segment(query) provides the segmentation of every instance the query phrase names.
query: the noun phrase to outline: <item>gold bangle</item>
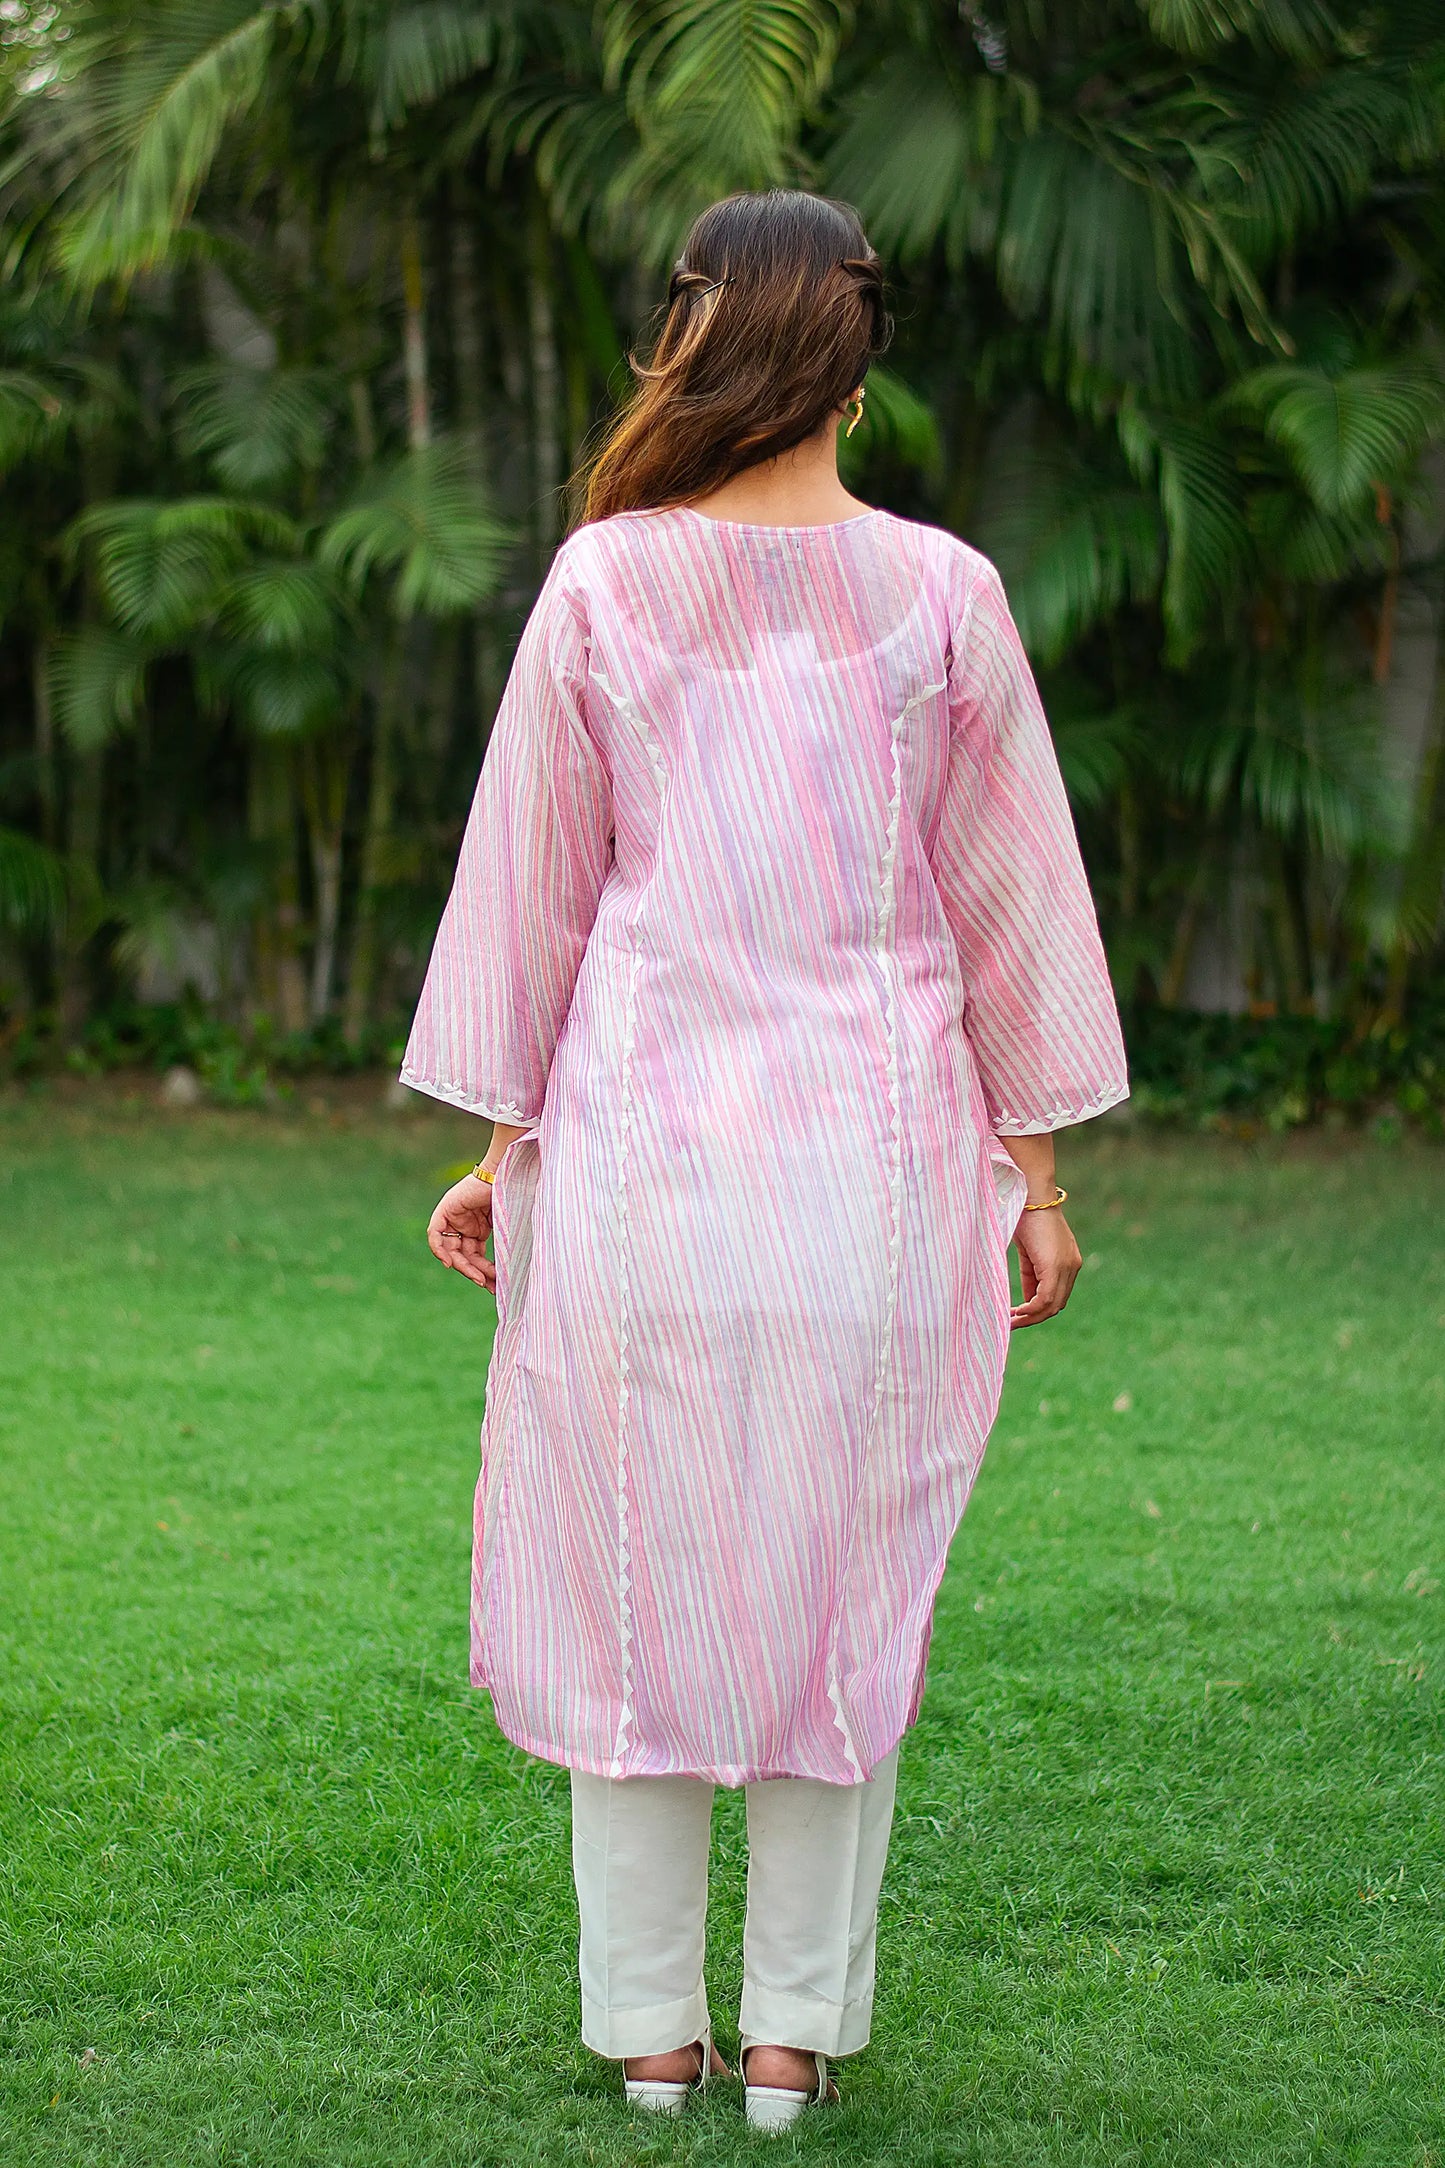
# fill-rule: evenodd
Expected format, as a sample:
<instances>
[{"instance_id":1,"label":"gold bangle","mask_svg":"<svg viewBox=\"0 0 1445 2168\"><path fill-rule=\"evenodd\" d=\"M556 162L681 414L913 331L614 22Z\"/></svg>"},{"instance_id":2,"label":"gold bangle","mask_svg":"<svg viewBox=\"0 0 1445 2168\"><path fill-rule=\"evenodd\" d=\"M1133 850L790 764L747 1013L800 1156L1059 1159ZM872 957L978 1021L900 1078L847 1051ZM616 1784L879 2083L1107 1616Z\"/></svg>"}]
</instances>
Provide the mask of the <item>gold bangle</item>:
<instances>
[{"instance_id":1,"label":"gold bangle","mask_svg":"<svg viewBox=\"0 0 1445 2168\"><path fill-rule=\"evenodd\" d=\"M494 1173L479 1161L472 1170L472 1176L483 1181L489 1185L494 1183Z\"/></svg>"},{"instance_id":2,"label":"gold bangle","mask_svg":"<svg viewBox=\"0 0 1445 2168\"><path fill-rule=\"evenodd\" d=\"M1068 1191L1056 1185L1056 1194L1053 1199L1038 1203L1026 1203L1023 1208L1026 1211L1038 1211L1058 1208L1063 1205L1068 1196Z\"/></svg>"}]
</instances>

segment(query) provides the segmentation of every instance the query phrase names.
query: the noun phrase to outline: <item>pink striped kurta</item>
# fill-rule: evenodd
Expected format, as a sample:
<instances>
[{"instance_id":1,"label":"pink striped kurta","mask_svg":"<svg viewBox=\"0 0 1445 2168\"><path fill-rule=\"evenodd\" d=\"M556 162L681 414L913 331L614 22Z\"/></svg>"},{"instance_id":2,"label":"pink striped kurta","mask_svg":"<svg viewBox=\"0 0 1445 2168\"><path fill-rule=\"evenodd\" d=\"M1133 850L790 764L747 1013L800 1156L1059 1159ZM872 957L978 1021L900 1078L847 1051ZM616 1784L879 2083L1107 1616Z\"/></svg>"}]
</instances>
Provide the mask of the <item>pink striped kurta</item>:
<instances>
[{"instance_id":1,"label":"pink striped kurta","mask_svg":"<svg viewBox=\"0 0 1445 2168\"><path fill-rule=\"evenodd\" d=\"M917 1715L935 1593L997 1409L1007 1341L1007 1254L1023 1183L997 1137L1051 1130L1101 1112L1128 1091L1116 1011L1053 747L996 572L951 534L881 512L801 530L725 522L670 508L585 526L561 546L524 632L487 756L401 1073L413 1088L528 1129L505 1151L494 1190L499 1322L487 1383L473 1576L473 1682L489 1689L503 1732L531 1753L593 1773L862 1781Z\"/></svg>"}]
</instances>

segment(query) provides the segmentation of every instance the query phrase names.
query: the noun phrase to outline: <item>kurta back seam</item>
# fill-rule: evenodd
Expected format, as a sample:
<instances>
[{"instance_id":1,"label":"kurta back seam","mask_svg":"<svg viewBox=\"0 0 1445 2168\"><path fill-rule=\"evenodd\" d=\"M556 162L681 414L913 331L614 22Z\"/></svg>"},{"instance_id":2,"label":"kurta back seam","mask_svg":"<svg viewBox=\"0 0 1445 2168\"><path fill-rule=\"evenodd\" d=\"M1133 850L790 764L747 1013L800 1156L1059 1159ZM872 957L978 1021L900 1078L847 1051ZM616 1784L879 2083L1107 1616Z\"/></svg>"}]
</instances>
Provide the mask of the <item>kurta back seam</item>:
<instances>
[{"instance_id":1,"label":"kurta back seam","mask_svg":"<svg viewBox=\"0 0 1445 2168\"><path fill-rule=\"evenodd\" d=\"M902 1231L902 1115L892 941L896 911L896 864L902 817L902 768L899 732L908 712L943 688L937 685L925 689L900 712L889 727L891 786L884 856L880 872L875 950L881 981L889 1121L889 1214L887 1286L872 1393L850 1521L842 1549L838 1608L833 1627L828 1690L849 1763L858 1781L866 1778L841 1688L838 1644L846 1617L858 1510L877 1440L887 1376L892 1359L896 1325Z\"/></svg>"},{"instance_id":2,"label":"kurta back seam","mask_svg":"<svg viewBox=\"0 0 1445 2168\"><path fill-rule=\"evenodd\" d=\"M620 1699L611 1774L620 1777L632 1715L633 1683L630 1524L628 1493L627 1435L630 1383L628 1363L629 1317L628 1193L627 1182L632 1126L632 1065L635 1036L636 997L641 960L637 941L640 900L630 926L632 953L627 992L622 1056L621 1117L618 1142L617 1213L618 1295L619 1300L616 1432L616 1524Z\"/></svg>"},{"instance_id":3,"label":"kurta back seam","mask_svg":"<svg viewBox=\"0 0 1445 2168\"><path fill-rule=\"evenodd\" d=\"M619 1315L616 1447L617 1584L620 1702L610 1773L621 1777L634 1716L635 1671L633 1659L632 1542L627 1433L630 1409L629 1343L631 1326L628 1191L634 1108L633 1069L636 1034L637 997L642 968L641 931L646 896L657 862L639 887L627 924L631 951L621 1051L620 1116L618 1145L617 1226ZM595 680L636 731L651 766L659 791L658 844L665 828L669 789L669 773L645 717L598 672L594 672Z\"/></svg>"}]
</instances>

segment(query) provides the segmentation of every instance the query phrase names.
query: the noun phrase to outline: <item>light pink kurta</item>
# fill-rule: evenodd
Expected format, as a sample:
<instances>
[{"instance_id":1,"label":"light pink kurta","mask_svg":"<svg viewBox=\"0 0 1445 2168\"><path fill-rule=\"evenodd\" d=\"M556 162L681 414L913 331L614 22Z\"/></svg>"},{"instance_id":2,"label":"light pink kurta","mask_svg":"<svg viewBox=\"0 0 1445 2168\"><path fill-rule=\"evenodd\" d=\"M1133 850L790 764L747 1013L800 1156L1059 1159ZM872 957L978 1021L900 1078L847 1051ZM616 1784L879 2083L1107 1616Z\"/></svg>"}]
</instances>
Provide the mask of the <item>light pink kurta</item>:
<instances>
[{"instance_id":1,"label":"light pink kurta","mask_svg":"<svg viewBox=\"0 0 1445 2168\"><path fill-rule=\"evenodd\" d=\"M624 515L580 529L559 550L522 638L486 760L401 1074L417 1090L530 1129L505 1151L494 1192L500 1317L487 1383L473 1581L473 1676L518 1746L592 1773L863 1780L917 1714L935 1592L997 1409L1007 1338L1007 1255L1023 1182L996 1138L1078 1123L1126 1096L1125 1059L1096 923L1046 723L995 571L951 534L879 512L815 529L722 523L676 508Z\"/></svg>"}]
</instances>

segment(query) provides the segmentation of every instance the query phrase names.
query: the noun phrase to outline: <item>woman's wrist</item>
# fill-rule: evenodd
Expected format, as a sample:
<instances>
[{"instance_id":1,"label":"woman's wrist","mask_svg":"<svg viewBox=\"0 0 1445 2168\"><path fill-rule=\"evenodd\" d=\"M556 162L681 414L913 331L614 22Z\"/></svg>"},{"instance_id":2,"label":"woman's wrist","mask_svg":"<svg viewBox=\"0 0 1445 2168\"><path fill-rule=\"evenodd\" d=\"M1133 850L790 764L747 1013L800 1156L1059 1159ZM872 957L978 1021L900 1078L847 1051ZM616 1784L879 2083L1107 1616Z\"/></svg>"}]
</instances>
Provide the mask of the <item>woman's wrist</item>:
<instances>
[{"instance_id":1,"label":"woman's wrist","mask_svg":"<svg viewBox=\"0 0 1445 2168\"><path fill-rule=\"evenodd\" d=\"M1029 1205L1053 1204L1057 1194L1054 1141L1051 1133L1028 1136L1005 1136L999 1140L1027 1180L1026 1201Z\"/></svg>"},{"instance_id":2,"label":"woman's wrist","mask_svg":"<svg viewBox=\"0 0 1445 2168\"><path fill-rule=\"evenodd\" d=\"M484 1179L494 1172L509 1144L517 1137L525 1133L527 1124L510 1124L495 1120L488 1146L478 1165L479 1176Z\"/></svg>"}]
</instances>

